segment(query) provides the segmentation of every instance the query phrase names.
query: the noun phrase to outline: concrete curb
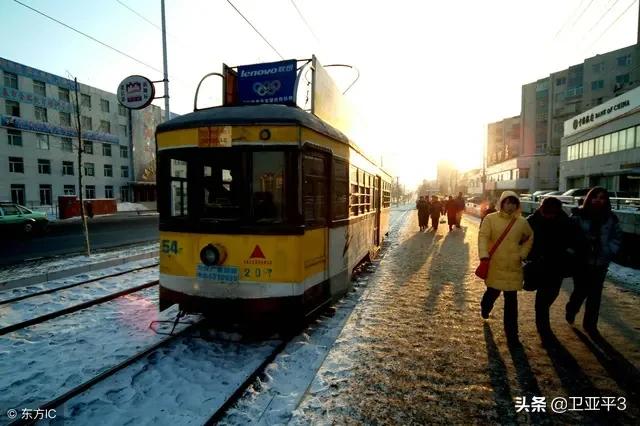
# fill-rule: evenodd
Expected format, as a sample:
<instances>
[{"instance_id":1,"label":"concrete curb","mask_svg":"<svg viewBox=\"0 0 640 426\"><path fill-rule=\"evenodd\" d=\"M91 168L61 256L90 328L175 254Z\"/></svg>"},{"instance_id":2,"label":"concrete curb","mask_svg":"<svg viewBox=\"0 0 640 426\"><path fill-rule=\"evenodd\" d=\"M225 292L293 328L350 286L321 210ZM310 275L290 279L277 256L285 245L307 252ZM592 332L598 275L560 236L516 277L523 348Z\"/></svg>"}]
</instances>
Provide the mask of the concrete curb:
<instances>
[{"instance_id":1,"label":"concrete curb","mask_svg":"<svg viewBox=\"0 0 640 426\"><path fill-rule=\"evenodd\" d=\"M39 274L8 281L0 282L0 291L36 284L40 284L59 279L64 278L78 274L107 268L124 264L130 262L145 259L153 258L159 255L159 251L150 251L152 252L138 254L130 257L113 259L95 263L83 265L78 267Z\"/></svg>"}]
</instances>

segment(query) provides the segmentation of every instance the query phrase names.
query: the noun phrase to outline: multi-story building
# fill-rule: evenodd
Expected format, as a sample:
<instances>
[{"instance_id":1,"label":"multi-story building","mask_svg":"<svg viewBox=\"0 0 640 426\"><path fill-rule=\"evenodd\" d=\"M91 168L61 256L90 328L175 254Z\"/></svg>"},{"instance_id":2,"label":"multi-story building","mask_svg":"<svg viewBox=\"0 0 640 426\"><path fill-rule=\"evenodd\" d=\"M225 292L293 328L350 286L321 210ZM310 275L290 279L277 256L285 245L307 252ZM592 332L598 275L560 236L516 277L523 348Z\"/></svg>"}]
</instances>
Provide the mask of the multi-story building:
<instances>
[{"instance_id":1,"label":"multi-story building","mask_svg":"<svg viewBox=\"0 0 640 426\"><path fill-rule=\"evenodd\" d=\"M592 108L566 121L564 125L564 135L561 146L560 177L560 190L598 186L602 186L611 191L620 192L625 196L640 197L640 88L637 88Z\"/></svg>"},{"instance_id":2,"label":"multi-story building","mask_svg":"<svg viewBox=\"0 0 640 426\"><path fill-rule=\"evenodd\" d=\"M440 161L437 165L437 183L439 191L442 195L449 195L454 194L458 186L458 171L451 162L445 161Z\"/></svg>"},{"instance_id":3,"label":"multi-story building","mask_svg":"<svg viewBox=\"0 0 640 426\"><path fill-rule=\"evenodd\" d=\"M0 194L0 198L28 205L55 205L58 195L78 195L78 148L75 89L74 81L1 58L0 71L2 75L0 94ZM155 125L160 122L161 109L152 105L141 111L129 111L118 103L116 95L84 84L79 84L78 102L84 149L82 154L83 194L86 198L114 198L124 201L131 201L134 190L138 198L155 200L155 146L154 137Z\"/></svg>"},{"instance_id":4,"label":"multi-story building","mask_svg":"<svg viewBox=\"0 0 640 426\"><path fill-rule=\"evenodd\" d=\"M637 87L640 82L640 48L637 44L586 59L583 63L552 73L547 77L522 86L520 125L520 150L516 159L508 160L504 163L493 164L487 169L488 189L517 189L530 192L540 189L555 189L560 186L559 177L560 153L565 121L587 109L592 108ZM502 176L502 181L509 180L504 183L493 183L492 175ZM514 182L513 170L520 170L519 182ZM510 180L508 174L508 170L512 170Z\"/></svg>"}]
</instances>

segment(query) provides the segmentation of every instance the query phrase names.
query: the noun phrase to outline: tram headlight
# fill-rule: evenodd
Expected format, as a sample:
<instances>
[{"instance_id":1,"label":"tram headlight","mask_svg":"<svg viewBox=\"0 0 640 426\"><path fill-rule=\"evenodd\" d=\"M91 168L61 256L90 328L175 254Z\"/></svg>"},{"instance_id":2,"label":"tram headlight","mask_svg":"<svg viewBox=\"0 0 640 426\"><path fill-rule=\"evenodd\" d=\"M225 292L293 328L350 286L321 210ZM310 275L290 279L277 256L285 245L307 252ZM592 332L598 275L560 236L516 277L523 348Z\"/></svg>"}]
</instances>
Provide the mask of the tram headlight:
<instances>
[{"instance_id":1,"label":"tram headlight","mask_svg":"<svg viewBox=\"0 0 640 426\"><path fill-rule=\"evenodd\" d=\"M200 253L200 257L203 264L210 266L216 265L220 263L220 252L217 247L211 244L209 244L203 248Z\"/></svg>"}]
</instances>

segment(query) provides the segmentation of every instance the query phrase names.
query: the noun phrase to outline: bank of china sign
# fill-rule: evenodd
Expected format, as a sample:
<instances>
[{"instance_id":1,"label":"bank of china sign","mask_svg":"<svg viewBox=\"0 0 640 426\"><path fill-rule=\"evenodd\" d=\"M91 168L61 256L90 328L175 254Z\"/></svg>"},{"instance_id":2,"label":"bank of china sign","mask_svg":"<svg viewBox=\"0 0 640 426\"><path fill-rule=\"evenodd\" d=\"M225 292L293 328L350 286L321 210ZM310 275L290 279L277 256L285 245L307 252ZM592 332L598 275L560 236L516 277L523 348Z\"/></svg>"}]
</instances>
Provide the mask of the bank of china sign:
<instances>
[{"instance_id":1,"label":"bank of china sign","mask_svg":"<svg viewBox=\"0 0 640 426\"><path fill-rule=\"evenodd\" d=\"M640 87L614 98L583 113L564 122L564 136L569 136L573 134L581 132L605 123L617 117L627 113L640 106Z\"/></svg>"},{"instance_id":2,"label":"bank of china sign","mask_svg":"<svg viewBox=\"0 0 640 426\"><path fill-rule=\"evenodd\" d=\"M256 104L273 103L295 105L296 77L296 60L285 61L250 65L238 67L238 94L239 102L243 104Z\"/></svg>"}]
</instances>

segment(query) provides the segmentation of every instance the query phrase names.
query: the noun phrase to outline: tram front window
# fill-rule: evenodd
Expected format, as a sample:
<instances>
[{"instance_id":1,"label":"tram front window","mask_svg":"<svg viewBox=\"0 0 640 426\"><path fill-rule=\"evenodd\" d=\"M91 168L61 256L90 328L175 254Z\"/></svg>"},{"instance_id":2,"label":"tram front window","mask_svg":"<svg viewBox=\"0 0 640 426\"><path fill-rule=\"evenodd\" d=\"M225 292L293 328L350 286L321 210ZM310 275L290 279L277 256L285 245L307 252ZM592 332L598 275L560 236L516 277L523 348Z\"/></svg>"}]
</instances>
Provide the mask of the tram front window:
<instances>
[{"instance_id":1,"label":"tram front window","mask_svg":"<svg viewBox=\"0 0 640 426\"><path fill-rule=\"evenodd\" d=\"M285 192L284 178L285 174L285 152L254 152L252 155L252 204L253 210L252 215L257 222L282 222L284 214Z\"/></svg>"}]
</instances>

